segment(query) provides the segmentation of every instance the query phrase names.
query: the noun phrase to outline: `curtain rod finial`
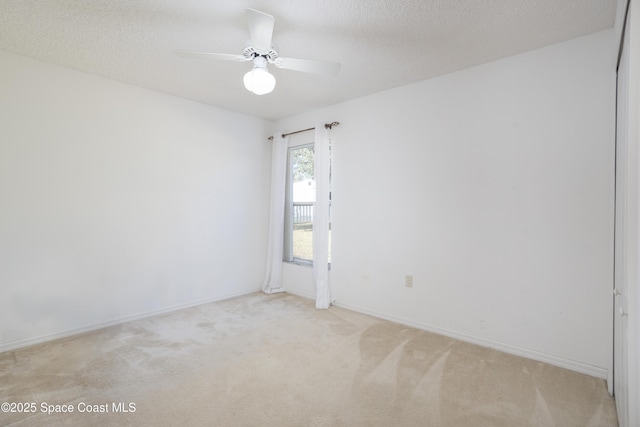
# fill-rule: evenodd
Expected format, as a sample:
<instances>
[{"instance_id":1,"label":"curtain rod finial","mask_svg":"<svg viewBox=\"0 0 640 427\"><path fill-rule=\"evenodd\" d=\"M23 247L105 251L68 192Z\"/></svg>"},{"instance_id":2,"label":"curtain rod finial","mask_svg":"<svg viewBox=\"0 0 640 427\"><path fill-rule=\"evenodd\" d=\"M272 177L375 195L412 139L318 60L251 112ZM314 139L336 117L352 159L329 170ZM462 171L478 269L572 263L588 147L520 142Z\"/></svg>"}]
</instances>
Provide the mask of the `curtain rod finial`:
<instances>
[{"instance_id":1,"label":"curtain rod finial","mask_svg":"<svg viewBox=\"0 0 640 427\"><path fill-rule=\"evenodd\" d=\"M330 129L331 129L335 126L338 126L340 123L336 121L333 122L325 124L325 128Z\"/></svg>"}]
</instances>

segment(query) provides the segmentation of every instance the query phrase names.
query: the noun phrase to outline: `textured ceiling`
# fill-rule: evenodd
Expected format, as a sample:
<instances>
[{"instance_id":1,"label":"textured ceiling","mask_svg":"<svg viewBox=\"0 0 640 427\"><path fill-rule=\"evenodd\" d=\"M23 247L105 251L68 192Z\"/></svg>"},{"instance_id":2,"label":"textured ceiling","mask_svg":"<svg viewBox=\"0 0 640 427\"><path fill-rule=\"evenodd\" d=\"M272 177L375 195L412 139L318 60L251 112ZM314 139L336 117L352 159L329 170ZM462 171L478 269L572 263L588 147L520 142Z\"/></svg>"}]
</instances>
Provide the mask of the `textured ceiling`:
<instances>
[{"instance_id":1,"label":"textured ceiling","mask_svg":"<svg viewBox=\"0 0 640 427\"><path fill-rule=\"evenodd\" d=\"M274 120L368 94L414 82L613 27L616 0L300 0L293 1L270 0L0 0L0 48L52 63L263 118ZM242 78L251 64L177 57L173 51L179 49L240 54L248 36L244 9L249 7L268 13L276 18L274 37L281 56L342 62L342 70L337 77L325 77L269 67L278 81L274 92L259 97L243 89Z\"/></svg>"}]
</instances>

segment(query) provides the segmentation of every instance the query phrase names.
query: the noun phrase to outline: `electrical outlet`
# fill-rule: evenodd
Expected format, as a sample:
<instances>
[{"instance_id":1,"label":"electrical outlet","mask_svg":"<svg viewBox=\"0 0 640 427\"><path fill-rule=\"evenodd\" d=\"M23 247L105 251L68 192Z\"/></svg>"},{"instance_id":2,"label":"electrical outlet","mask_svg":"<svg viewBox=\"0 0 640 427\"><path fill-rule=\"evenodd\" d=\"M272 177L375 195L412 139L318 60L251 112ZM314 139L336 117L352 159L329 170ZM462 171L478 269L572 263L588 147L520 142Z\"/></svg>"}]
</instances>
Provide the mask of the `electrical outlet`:
<instances>
[{"instance_id":1,"label":"electrical outlet","mask_svg":"<svg viewBox=\"0 0 640 427\"><path fill-rule=\"evenodd\" d=\"M406 275L405 280L405 286L408 287L413 287L413 276L411 275Z\"/></svg>"}]
</instances>

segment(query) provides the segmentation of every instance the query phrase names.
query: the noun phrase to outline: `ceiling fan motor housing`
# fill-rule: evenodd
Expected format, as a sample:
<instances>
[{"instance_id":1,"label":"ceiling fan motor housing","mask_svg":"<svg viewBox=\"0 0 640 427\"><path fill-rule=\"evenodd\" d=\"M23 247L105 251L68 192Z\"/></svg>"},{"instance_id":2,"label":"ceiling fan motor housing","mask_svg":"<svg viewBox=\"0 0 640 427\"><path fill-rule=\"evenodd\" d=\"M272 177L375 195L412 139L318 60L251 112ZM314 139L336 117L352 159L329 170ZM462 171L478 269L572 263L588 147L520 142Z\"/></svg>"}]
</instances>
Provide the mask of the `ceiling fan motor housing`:
<instances>
[{"instance_id":1,"label":"ceiling fan motor housing","mask_svg":"<svg viewBox=\"0 0 640 427\"><path fill-rule=\"evenodd\" d=\"M268 51L260 50L255 48L250 39L245 46L242 53L245 58L251 60L257 57L264 57L269 63L273 63L278 57L277 47L274 43Z\"/></svg>"}]
</instances>

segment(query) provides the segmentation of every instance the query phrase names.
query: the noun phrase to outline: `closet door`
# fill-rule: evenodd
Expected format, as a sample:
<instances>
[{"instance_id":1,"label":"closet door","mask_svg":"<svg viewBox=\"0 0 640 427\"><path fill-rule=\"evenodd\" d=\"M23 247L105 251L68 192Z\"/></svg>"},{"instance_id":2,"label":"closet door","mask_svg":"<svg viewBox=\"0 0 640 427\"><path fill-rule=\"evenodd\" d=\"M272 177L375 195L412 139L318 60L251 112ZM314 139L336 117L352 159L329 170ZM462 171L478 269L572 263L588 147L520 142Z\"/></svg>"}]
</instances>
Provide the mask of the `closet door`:
<instances>
[{"instance_id":1,"label":"closet door","mask_svg":"<svg viewBox=\"0 0 640 427\"><path fill-rule=\"evenodd\" d=\"M618 69L617 94L616 143L616 225L615 236L616 240L615 267L614 362L614 391L618 412L620 427L633 427L640 426L640 252L640 0L630 0L628 5L621 45Z\"/></svg>"},{"instance_id":2,"label":"closet door","mask_svg":"<svg viewBox=\"0 0 640 427\"><path fill-rule=\"evenodd\" d=\"M628 30L623 39L622 52L618 68L617 79L616 147L615 230L614 324L614 390L620 427L628 427L628 403L628 341L626 337L628 333L627 298L627 270L628 244L627 185L628 137L627 133L628 107L628 96L629 90L628 79L629 63Z\"/></svg>"}]
</instances>

